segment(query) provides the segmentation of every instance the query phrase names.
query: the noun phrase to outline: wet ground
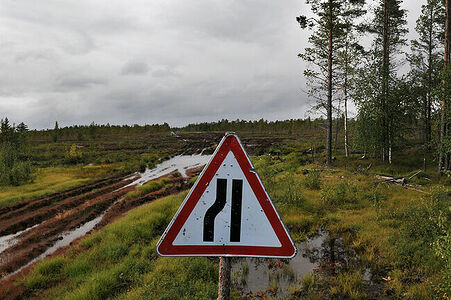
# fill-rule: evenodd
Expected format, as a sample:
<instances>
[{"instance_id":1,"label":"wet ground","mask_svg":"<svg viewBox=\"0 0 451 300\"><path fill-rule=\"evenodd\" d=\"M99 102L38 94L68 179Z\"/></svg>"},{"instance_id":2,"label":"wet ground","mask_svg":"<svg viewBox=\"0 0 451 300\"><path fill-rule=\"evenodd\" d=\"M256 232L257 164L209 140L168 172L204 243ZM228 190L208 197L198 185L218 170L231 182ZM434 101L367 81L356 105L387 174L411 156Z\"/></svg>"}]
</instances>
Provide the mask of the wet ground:
<instances>
[{"instance_id":1,"label":"wet ground","mask_svg":"<svg viewBox=\"0 0 451 300\"><path fill-rule=\"evenodd\" d=\"M298 299L304 296L302 289L302 278L309 274L314 274L325 278L324 282L327 282L327 277L336 276L339 272L353 270L361 270L361 276L369 299L374 299L378 297L378 293L381 289L381 283L372 278L371 270L362 266L358 255L355 251L345 245L342 238L338 236L332 236L329 232L322 230L302 243L296 243L297 251L297 255L292 259L244 258L235 258L232 267L232 279L234 288L242 297L252 299L258 299L261 297L270 296L279 299ZM318 288L324 290L327 296L327 284Z\"/></svg>"},{"instance_id":2,"label":"wet ground","mask_svg":"<svg viewBox=\"0 0 451 300\"><path fill-rule=\"evenodd\" d=\"M208 161L211 156L198 154L199 155L179 155L163 162L153 169L148 169L143 173L138 173L105 179L74 189L40 198L32 199L0 210L0 280L15 274L36 261L53 253L61 247L67 246L73 241L83 236L94 228L99 228L111 222L130 209L161 197L178 192L186 187L186 182L190 176L196 176ZM137 186L163 176L169 176L171 184L161 190L146 194L134 199L127 199L123 196Z\"/></svg>"}]
</instances>

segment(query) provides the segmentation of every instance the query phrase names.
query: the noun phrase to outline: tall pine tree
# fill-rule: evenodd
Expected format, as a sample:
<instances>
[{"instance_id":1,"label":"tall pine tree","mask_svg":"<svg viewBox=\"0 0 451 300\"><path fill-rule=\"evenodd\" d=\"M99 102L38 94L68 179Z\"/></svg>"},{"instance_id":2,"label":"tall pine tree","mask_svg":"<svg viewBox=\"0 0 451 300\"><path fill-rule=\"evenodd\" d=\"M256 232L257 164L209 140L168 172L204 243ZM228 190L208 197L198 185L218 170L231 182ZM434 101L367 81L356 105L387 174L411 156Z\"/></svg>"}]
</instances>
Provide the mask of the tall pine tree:
<instances>
[{"instance_id":1,"label":"tall pine tree","mask_svg":"<svg viewBox=\"0 0 451 300\"><path fill-rule=\"evenodd\" d=\"M375 75L377 80L371 80L372 89L362 92L359 98L360 103L360 107L365 107L366 111L359 110L359 113L363 113L367 115L370 110L372 114L372 129L377 140L375 147L380 154L382 160L392 163L392 153L395 140L399 130L396 120L400 119L398 114L403 101L396 96L396 86L400 83L397 77L396 71L398 66L397 56L401 55L401 48L406 42L405 35L408 31L406 27L406 11L400 7L401 0L380 0L374 11L374 18L372 22L366 26L367 31L374 34L375 37L371 51L374 59L368 62L371 64L364 68L374 73L366 75ZM368 117L360 118L362 120Z\"/></svg>"},{"instance_id":2,"label":"tall pine tree","mask_svg":"<svg viewBox=\"0 0 451 300\"><path fill-rule=\"evenodd\" d=\"M435 91L440 87L440 74L443 67L443 49L445 22L445 10L443 6L442 0L427 0L426 4L422 6L422 12L417 21L415 28L420 38L411 42L411 54L407 56L411 66L411 75L419 85L418 95L422 101L422 110L421 114L423 121L423 134L425 144L429 149L432 135L432 110L434 106L439 100Z\"/></svg>"},{"instance_id":3,"label":"tall pine tree","mask_svg":"<svg viewBox=\"0 0 451 300\"><path fill-rule=\"evenodd\" d=\"M344 19L348 16L356 16L356 7L360 7L364 4L364 0L307 0L306 3L311 5L311 10L317 16L314 18L307 18L304 14L297 18L297 22L304 28L309 27L315 30L310 37L309 40L311 47L307 47L299 56L310 64L313 68L304 71L304 75L307 77L309 89L309 96L313 97L317 102L316 109L325 109L327 122L326 129L326 164L331 164L332 158L332 127L333 97L337 84L335 60L337 60L337 53L343 46L343 37L345 34L347 25Z\"/></svg>"}]
</instances>

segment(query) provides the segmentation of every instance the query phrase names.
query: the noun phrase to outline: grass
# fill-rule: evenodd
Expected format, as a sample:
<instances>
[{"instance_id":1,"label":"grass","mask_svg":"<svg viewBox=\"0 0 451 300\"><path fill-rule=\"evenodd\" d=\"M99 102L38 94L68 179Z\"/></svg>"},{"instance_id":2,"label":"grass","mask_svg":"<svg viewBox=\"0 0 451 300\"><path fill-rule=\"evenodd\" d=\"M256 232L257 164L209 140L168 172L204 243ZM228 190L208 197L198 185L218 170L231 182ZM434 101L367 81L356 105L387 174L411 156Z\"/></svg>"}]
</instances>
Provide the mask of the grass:
<instances>
[{"instance_id":1,"label":"grass","mask_svg":"<svg viewBox=\"0 0 451 300\"><path fill-rule=\"evenodd\" d=\"M320 274L306 274L291 290L308 299L321 299L327 296L350 299L364 299L368 296L365 282L362 277L362 270L370 268L372 275L380 284L378 291L382 297L391 298L416 299L439 298L450 294L445 265L449 266L450 260L446 253L451 217L449 187L444 186L431 176L432 181L418 188L425 193L406 189L397 185L375 184L376 179L368 174L381 172L389 169L376 163L370 170L356 173L358 161L349 161L339 156L333 168L325 168L312 162L308 154L303 155L304 147L281 148L278 156L262 155L251 158L273 202L295 241L302 241L310 234L322 228L337 236L358 255L359 266L338 271L337 276L324 276ZM187 193L160 199L131 211L122 219L83 239L63 255L41 261L33 272L24 278L22 283L31 294L46 299L102 299L106 298L127 299L215 299L217 295L217 261L204 258L160 258L155 251L156 242ZM416 164L406 166L390 166L390 174L411 174ZM141 186L139 193L161 188L166 183L156 182ZM244 265L239 276L247 273ZM305 169L318 171L305 173ZM381 278L391 277L385 282Z\"/></svg>"},{"instance_id":2,"label":"grass","mask_svg":"<svg viewBox=\"0 0 451 300\"><path fill-rule=\"evenodd\" d=\"M394 185L381 184L376 187L376 179L368 175L373 172L379 174L386 170L388 174L401 175L412 174L415 169L414 164L388 167L373 162L374 168L365 174L355 174L356 162L345 163L345 159L341 157L335 163L337 167L325 169L321 166L308 163L302 166L296 165L297 155L291 154L279 158L266 156L254 158L255 165L273 201L295 240L301 240L321 227L343 238L346 244L358 253L361 266L370 266L374 276L380 280L390 275L397 284L387 283L381 294L387 296L394 294L410 299L422 299L425 294L434 295L438 297L451 294L446 287L447 276L439 264L447 264L447 260L437 260L437 251L430 245L447 235L443 229L440 233L438 222L440 215L449 228L451 220L451 200L448 195L449 187L444 187L431 175L427 175L433 180L421 187L422 193ZM304 294L312 298L330 295L354 299L366 298L359 269L339 273L336 277L313 281L311 277L306 278ZM305 169L321 170L318 172L304 172Z\"/></svg>"},{"instance_id":3,"label":"grass","mask_svg":"<svg viewBox=\"0 0 451 300\"><path fill-rule=\"evenodd\" d=\"M209 299L216 297L217 289L217 264L205 258L163 258L157 256L155 249L159 237L187 193L160 199L129 212L124 218L85 238L75 247L71 248L66 254L39 262L32 272L22 280L23 285L34 295L48 299L103 299L108 298L131 299Z\"/></svg>"},{"instance_id":4,"label":"grass","mask_svg":"<svg viewBox=\"0 0 451 300\"><path fill-rule=\"evenodd\" d=\"M38 169L34 182L18 186L11 186L1 187L0 192L0 207L2 207L16 203L26 199L43 196L49 194L69 189L86 183L95 179L107 176L108 172L111 171L111 166L100 165L102 166L89 166L83 167L79 166L65 167L49 167Z\"/></svg>"},{"instance_id":5,"label":"grass","mask_svg":"<svg viewBox=\"0 0 451 300\"><path fill-rule=\"evenodd\" d=\"M168 178L163 178L157 181L151 181L144 184L142 186L138 186L136 190L134 191L128 192L125 196L126 200L133 199L134 199L146 194L149 193L159 190L165 187L171 180Z\"/></svg>"}]
</instances>

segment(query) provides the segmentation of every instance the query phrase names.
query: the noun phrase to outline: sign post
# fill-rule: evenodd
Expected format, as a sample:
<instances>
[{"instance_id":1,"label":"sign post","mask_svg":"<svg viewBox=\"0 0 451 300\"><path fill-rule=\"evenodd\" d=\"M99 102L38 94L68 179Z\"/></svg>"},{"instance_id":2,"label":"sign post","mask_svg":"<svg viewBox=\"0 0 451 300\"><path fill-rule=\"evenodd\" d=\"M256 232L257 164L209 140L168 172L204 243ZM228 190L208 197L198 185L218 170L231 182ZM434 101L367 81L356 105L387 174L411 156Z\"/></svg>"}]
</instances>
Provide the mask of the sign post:
<instances>
[{"instance_id":1,"label":"sign post","mask_svg":"<svg viewBox=\"0 0 451 300\"><path fill-rule=\"evenodd\" d=\"M231 258L222 256L220 257L219 270L218 291L218 300L229 300L230 298L231 280Z\"/></svg>"},{"instance_id":2,"label":"sign post","mask_svg":"<svg viewBox=\"0 0 451 300\"><path fill-rule=\"evenodd\" d=\"M230 272L231 266L230 257L236 256L243 257L293 258L296 254L296 249L292 240L269 197L249 157L245 151L238 137L233 133L226 133L211 158L165 231L157 245L157 253L162 256L220 256L218 299L229 299L230 289Z\"/></svg>"}]
</instances>

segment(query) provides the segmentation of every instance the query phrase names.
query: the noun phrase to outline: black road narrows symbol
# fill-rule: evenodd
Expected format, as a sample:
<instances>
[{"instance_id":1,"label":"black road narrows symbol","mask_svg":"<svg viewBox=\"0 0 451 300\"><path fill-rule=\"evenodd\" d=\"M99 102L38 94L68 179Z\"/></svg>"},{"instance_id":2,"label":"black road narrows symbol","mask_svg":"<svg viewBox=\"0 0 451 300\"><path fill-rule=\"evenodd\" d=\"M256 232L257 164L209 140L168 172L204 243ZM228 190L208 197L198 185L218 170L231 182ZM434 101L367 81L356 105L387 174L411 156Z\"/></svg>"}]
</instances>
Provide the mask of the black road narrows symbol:
<instances>
[{"instance_id":1,"label":"black road narrows symbol","mask_svg":"<svg viewBox=\"0 0 451 300\"><path fill-rule=\"evenodd\" d=\"M232 184L232 196L231 217L231 221L230 242L240 242L241 222L242 200L243 180L233 179Z\"/></svg>"},{"instance_id":2,"label":"black road narrows symbol","mask_svg":"<svg viewBox=\"0 0 451 300\"><path fill-rule=\"evenodd\" d=\"M226 203L227 179L217 179L216 195L216 199L212 206L208 209L205 215L204 220L204 224L203 241L209 242L213 242L214 238L214 221L216 217L219 213L224 207Z\"/></svg>"}]
</instances>

